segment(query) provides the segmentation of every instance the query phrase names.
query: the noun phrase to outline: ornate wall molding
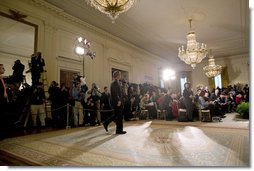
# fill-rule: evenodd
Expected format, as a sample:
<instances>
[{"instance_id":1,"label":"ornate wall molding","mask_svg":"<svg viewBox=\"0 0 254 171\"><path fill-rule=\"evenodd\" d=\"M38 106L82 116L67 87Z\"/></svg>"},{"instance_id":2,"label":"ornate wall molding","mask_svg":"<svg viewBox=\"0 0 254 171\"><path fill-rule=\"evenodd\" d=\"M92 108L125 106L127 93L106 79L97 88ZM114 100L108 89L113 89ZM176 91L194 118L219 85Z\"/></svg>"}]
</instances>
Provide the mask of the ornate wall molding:
<instances>
[{"instance_id":1,"label":"ornate wall molding","mask_svg":"<svg viewBox=\"0 0 254 171\"><path fill-rule=\"evenodd\" d=\"M93 30L92 31L109 38L109 37L115 40L117 37L114 36L94 26L87 23L86 22L79 19L73 16L68 14L61 9L50 4L45 1L41 0L32 0L33 4L36 6L46 9L52 13L57 14L57 16L60 16L68 21L70 21L80 25L91 30Z\"/></svg>"},{"instance_id":2,"label":"ornate wall molding","mask_svg":"<svg viewBox=\"0 0 254 171\"><path fill-rule=\"evenodd\" d=\"M135 50L143 55L146 55L152 59L159 60L166 60L146 51L145 50L135 46L115 36L108 33L103 30L98 28L83 21L73 16L68 14L61 9L54 6L50 4L45 1L41 0L31 0L33 1L28 1L31 2L35 6L46 9L47 10L56 15L61 17L66 20L66 21L75 23L87 29L94 33L98 34L100 36L104 39L108 41L119 42L126 46L131 48ZM140 56L139 54L138 56Z\"/></svg>"}]
</instances>

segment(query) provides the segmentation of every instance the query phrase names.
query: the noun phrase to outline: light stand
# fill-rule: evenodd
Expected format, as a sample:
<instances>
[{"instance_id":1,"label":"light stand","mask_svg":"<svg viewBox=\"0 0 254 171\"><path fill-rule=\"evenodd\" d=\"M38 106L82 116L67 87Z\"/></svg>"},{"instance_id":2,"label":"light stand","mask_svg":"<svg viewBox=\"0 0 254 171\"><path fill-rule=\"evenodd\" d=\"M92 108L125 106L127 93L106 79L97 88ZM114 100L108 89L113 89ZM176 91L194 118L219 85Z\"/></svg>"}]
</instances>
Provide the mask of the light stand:
<instances>
[{"instance_id":1,"label":"light stand","mask_svg":"<svg viewBox=\"0 0 254 171\"><path fill-rule=\"evenodd\" d=\"M96 53L95 52L91 52L90 50L90 46L91 44L86 38L81 37L77 38L77 39L75 43L75 54L79 55L77 56L82 56L83 60L83 77L85 73L84 72L85 58L84 60L85 56L90 56L91 60L92 59L96 57Z\"/></svg>"}]
</instances>

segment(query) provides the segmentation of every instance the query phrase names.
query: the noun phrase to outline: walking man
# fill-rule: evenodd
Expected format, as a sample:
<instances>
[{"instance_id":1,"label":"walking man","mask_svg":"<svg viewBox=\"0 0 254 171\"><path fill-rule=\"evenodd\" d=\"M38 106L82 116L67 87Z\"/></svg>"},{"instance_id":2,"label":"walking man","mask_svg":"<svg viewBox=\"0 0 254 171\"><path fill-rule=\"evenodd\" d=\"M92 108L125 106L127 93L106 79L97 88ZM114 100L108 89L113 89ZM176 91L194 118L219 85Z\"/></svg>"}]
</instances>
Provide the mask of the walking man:
<instances>
[{"instance_id":1,"label":"walking man","mask_svg":"<svg viewBox=\"0 0 254 171\"><path fill-rule=\"evenodd\" d=\"M123 118L122 114L123 104L123 98L121 86L119 82L119 81L121 78L121 73L120 71L116 71L113 73L113 77L114 79L112 83L111 84L111 88L112 106L114 110L114 115L111 116L103 122L103 125L106 131L108 132L108 126L111 122L115 120L116 126L116 134L125 134L128 132L124 131L123 130Z\"/></svg>"}]
</instances>

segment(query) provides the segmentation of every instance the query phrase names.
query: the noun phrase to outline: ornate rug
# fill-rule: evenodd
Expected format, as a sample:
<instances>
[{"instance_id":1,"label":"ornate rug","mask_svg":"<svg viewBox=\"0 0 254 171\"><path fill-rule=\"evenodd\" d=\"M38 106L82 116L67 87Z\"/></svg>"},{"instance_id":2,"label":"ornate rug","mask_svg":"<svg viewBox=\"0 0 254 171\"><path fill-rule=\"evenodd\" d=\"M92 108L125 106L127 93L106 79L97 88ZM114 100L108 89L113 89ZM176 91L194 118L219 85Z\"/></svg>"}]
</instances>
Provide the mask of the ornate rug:
<instances>
[{"instance_id":1,"label":"ornate rug","mask_svg":"<svg viewBox=\"0 0 254 171\"><path fill-rule=\"evenodd\" d=\"M111 124L109 128L109 133L106 133L102 126L96 127L83 127L24 136L20 137L6 139L0 142L0 150L7 154L31 163L31 165L52 166L182 166L218 166L222 167L227 166L246 167L250 167L250 154L249 129L245 128L233 128L225 127L205 126L202 124L189 125L188 123L174 124L169 124L172 122L144 121L131 121L124 123L124 129L128 133L124 135L118 135L114 134L115 129L115 125Z\"/></svg>"}]
</instances>

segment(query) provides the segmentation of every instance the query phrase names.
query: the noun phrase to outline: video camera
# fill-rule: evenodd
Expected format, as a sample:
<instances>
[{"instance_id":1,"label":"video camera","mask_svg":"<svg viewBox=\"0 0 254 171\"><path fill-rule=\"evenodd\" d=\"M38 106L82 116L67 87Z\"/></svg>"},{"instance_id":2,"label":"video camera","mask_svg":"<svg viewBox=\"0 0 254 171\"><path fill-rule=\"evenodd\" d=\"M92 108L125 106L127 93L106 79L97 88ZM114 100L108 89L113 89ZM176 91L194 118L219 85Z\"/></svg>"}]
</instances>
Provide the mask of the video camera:
<instances>
[{"instance_id":1,"label":"video camera","mask_svg":"<svg viewBox=\"0 0 254 171\"><path fill-rule=\"evenodd\" d=\"M83 77L79 75L75 75L72 82L74 87L77 87L78 84L81 84L81 92L86 93L86 92L88 89L88 88L85 82Z\"/></svg>"}]
</instances>

